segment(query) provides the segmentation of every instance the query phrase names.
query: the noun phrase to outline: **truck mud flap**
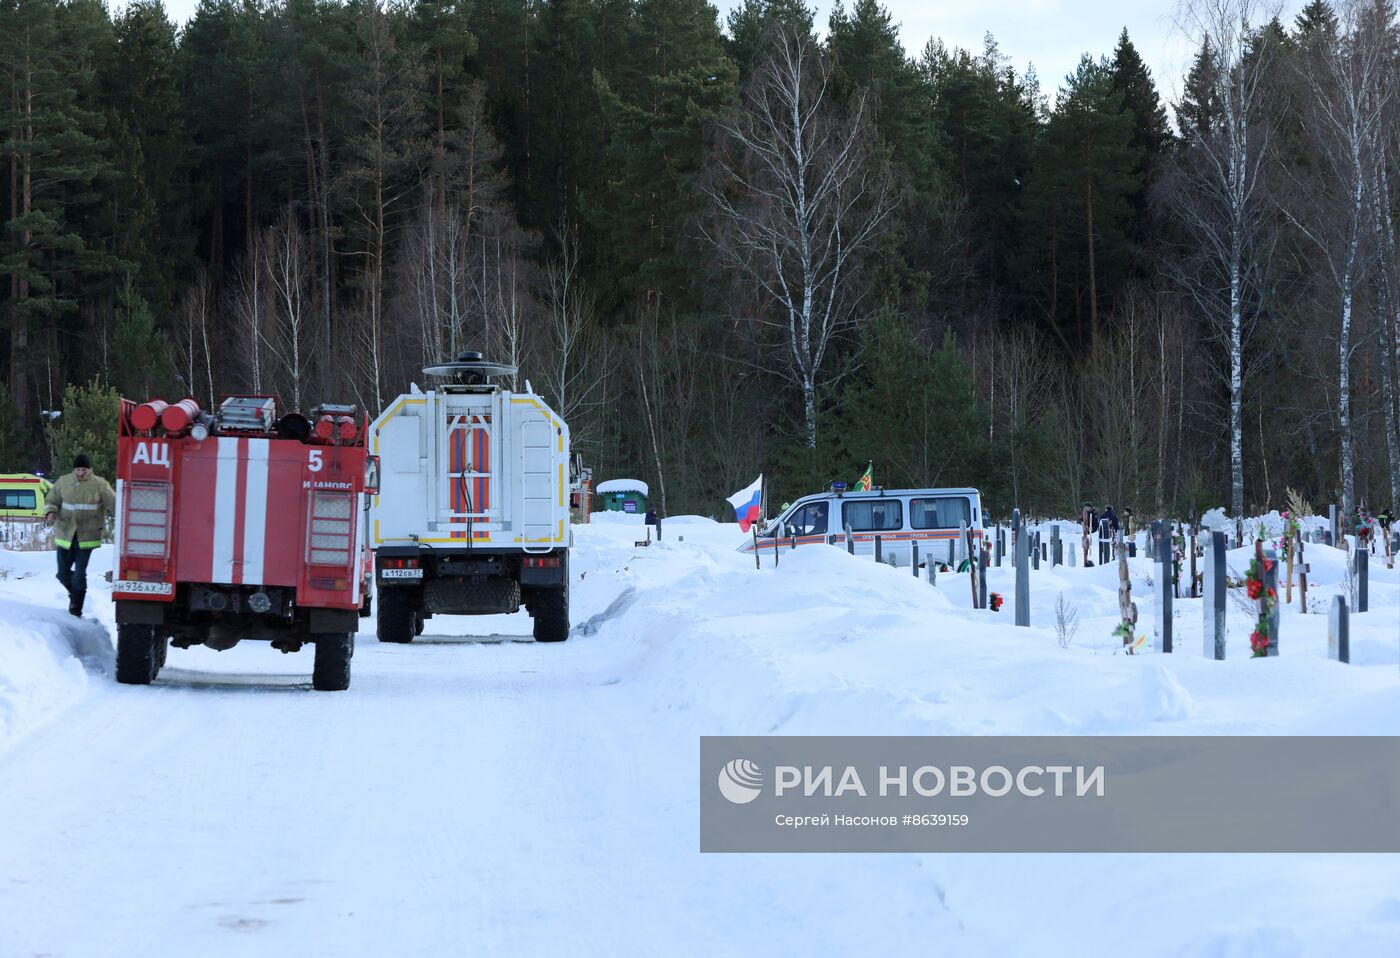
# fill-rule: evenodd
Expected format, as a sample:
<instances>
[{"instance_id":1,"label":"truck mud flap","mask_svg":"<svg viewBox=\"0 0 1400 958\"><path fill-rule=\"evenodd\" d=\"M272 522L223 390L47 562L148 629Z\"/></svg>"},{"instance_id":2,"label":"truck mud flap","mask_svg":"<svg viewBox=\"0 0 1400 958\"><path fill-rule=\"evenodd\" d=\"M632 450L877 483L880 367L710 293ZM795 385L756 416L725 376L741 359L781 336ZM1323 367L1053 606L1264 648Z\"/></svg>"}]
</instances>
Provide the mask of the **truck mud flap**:
<instances>
[{"instance_id":1,"label":"truck mud flap","mask_svg":"<svg viewBox=\"0 0 1400 958\"><path fill-rule=\"evenodd\" d=\"M514 612L519 608L521 601L520 585L514 580L503 578L492 578L481 581L459 578L443 578L428 582L424 589L424 608L432 614L493 614Z\"/></svg>"},{"instance_id":2,"label":"truck mud flap","mask_svg":"<svg viewBox=\"0 0 1400 958\"><path fill-rule=\"evenodd\" d=\"M308 610L308 631L312 633L336 633L345 632L354 633L359 629L359 609L348 610L313 608Z\"/></svg>"},{"instance_id":3,"label":"truck mud flap","mask_svg":"<svg viewBox=\"0 0 1400 958\"><path fill-rule=\"evenodd\" d=\"M114 604L115 608L115 619L118 624L157 625L163 624L166 604L153 602L121 600L116 600Z\"/></svg>"}]
</instances>

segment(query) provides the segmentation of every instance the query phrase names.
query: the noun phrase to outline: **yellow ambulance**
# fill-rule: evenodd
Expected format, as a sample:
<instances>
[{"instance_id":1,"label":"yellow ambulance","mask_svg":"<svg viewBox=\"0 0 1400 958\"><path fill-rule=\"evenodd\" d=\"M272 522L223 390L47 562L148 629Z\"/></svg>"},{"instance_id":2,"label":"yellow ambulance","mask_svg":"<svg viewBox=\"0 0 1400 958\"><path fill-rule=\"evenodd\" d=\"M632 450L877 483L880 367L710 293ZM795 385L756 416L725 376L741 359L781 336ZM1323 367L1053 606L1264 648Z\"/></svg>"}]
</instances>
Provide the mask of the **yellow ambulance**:
<instances>
[{"instance_id":1,"label":"yellow ambulance","mask_svg":"<svg viewBox=\"0 0 1400 958\"><path fill-rule=\"evenodd\" d=\"M45 511L45 497L52 486L51 482L40 476L32 474L0 474L0 519L42 519Z\"/></svg>"}]
</instances>

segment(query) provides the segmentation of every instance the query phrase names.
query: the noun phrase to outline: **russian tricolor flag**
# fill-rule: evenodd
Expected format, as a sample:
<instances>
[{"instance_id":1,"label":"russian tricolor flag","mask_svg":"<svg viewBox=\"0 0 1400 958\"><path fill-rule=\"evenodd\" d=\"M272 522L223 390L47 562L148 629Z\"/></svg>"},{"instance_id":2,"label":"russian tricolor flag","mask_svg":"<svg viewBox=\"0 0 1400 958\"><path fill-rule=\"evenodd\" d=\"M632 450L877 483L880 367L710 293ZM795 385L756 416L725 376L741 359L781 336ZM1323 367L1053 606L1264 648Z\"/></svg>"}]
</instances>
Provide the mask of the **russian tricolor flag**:
<instances>
[{"instance_id":1,"label":"russian tricolor flag","mask_svg":"<svg viewBox=\"0 0 1400 958\"><path fill-rule=\"evenodd\" d=\"M763 478L761 474L754 482L740 491L730 496L727 500L735 509L737 520L742 531L747 533L751 525L760 520L762 508L762 488Z\"/></svg>"}]
</instances>

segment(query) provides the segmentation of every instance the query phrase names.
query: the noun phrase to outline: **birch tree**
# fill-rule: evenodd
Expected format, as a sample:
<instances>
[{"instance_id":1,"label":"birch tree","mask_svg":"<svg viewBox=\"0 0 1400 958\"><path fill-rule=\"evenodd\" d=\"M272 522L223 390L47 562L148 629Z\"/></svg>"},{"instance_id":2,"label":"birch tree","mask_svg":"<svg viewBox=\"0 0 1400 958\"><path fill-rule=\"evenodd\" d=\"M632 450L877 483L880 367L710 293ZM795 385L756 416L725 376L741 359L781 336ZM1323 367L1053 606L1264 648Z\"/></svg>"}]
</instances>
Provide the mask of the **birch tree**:
<instances>
[{"instance_id":1,"label":"birch tree","mask_svg":"<svg viewBox=\"0 0 1400 958\"><path fill-rule=\"evenodd\" d=\"M347 251L359 259L363 298L359 335L369 386L366 403L371 396L375 409L383 409L386 342L385 310L388 245L399 211L417 186L411 170L425 153L417 95L423 81L414 50L401 49L395 38L390 8L381 0L367 0L360 9L356 30L360 51L347 93L354 124L346 143L349 162L341 180L350 205L351 227L357 242Z\"/></svg>"},{"instance_id":2,"label":"birch tree","mask_svg":"<svg viewBox=\"0 0 1400 958\"><path fill-rule=\"evenodd\" d=\"M316 322L315 312L308 302L309 271L309 250L305 234L294 212L287 208L262 245L264 270L268 278L272 303L269 309L271 332L264 340L268 352L276 361L279 382L291 397L293 409L304 410L303 401L307 391L307 379L314 353L313 345Z\"/></svg>"},{"instance_id":3,"label":"birch tree","mask_svg":"<svg viewBox=\"0 0 1400 958\"><path fill-rule=\"evenodd\" d=\"M1382 89L1378 91L1385 104L1379 121L1373 128L1369 149L1368 211L1374 244L1375 263L1371 278L1374 284L1380 336L1383 416L1388 458L1391 503L1400 505L1400 385L1396 382L1400 374L1400 264L1398 260L1392 209L1395 201L1390 172L1392 164L1400 161L1400 145L1396 133L1400 102L1394 93L1400 62L1395 29L1385 0L1376 2L1378 20L1372 27L1378 31L1383 61L1380 73Z\"/></svg>"},{"instance_id":4,"label":"birch tree","mask_svg":"<svg viewBox=\"0 0 1400 958\"><path fill-rule=\"evenodd\" d=\"M410 310L417 318L421 353L420 360L425 365L455 357L472 336L466 327L471 289L471 251L467 223L455 204L428 203L406 237L402 282L407 291Z\"/></svg>"},{"instance_id":5,"label":"birch tree","mask_svg":"<svg viewBox=\"0 0 1400 958\"><path fill-rule=\"evenodd\" d=\"M769 306L754 320L777 333L778 371L800 391L806 447L816 448L818 394L828 380L827 367L832 343L861 319L860 265L872 252L895 207L895 194L870 126L872 105L866 91L856 91L845 110L834 101L831 64L808 32L780 26L768 34L768 57L757 69L738 112L721 126L724 140L721 172L706 190L716 215L707 235L725 263L757 286Z\"/></svg>"},{"instance_id":6,"label":"birch tree","mask_svg":"<svg viewBox=\"0 0 1400 958\"><path fill-rule=\"evenodd\" d=\"M512 220L503 213L485 216L478 237L479 247L477 288L484 315L487 341L493 357L518 369L524 364L527 347L527 319L532 301L525 295L521 273L525 268L520 248L520 232ZM518 373L512 380L513 390L519 386Z\"/></svg>"},{"instance_id":7,"label":"birch tree","mask_svg":"<svg viewBox=\"0 0 1400 958\"><path fill-rule=\"evenodd\" d=\"M559 254L547 266L545 298L546 341L542 344L538 366L545 393L563 420L572 424L582 419L583 412L603 401L606 390L606 342L598 328L593 301L583 284L578 233L567 225L560 230Z\"/></svg>"},{"instance_id":8,"label":"birch tree","mask_svg":"<svg viewBox=\"0 0 1400 958\"><path fill-rule=\"evenodd\" d=\"M1179 11L1183 31L1203 44L1193 77L1205 100L1204 109L1187 124L1177 112L1185 145L1186 174L1170 194L1182 222L1199 251L1197 269L1181 271L1186 287L1225 346L1228 355L1229 433L1231 490L1230 509L1236 517L1244 513L1243 409L1246 367L1245 352L1258 295L1258 248L1267 211L1263 187L1272 131L1262 109L1265 92L1263 82L1274 55L1268 44L1254 45L1255 27L1267 17L1260 0L1189 0Z\"/></svg>"},{"instance_id":9,"label":"birch tree","mask_svg":"<svg viewBox=\"0 0 1400 958\"><path fill-rule=\"evenodd\" d=\"M200 270L178 306L176 315L174 351L177 375L181 385L190 397L201 399L201 386L207 386L207 409L216 409L212 351L216 343L211 327L216 321L212 314L216 306L213 282L206 271Z\"/></svg>"},{"instance_id":10,"label":"birch tree","mask_svg":"<svg viewBox=\"0 0 1400 958\"><path fill-rule=\"evenodd\" d=\"M264 360L266 331L265 326L271 298L268 288L266 249L262 232L255 232L242 259L237 265L229 298L230 310L238 324L238 340L247 344L251 388L254 394L262 396L264 388Z\"/></svg>"},{"instance_id":11,"label":"birch tree","mask_svg":"<svg viewBox=\"0 0 1400 958\"><path fill-rule=\"evenodd\" d=\"M1351 516L1356 505L1355 450L1353 426L1351 369L1359 343L1354 333L1355 301L1363 276L1370 229L1366 197L1374 182L1373 169L1378 160L1374 149L1388 106L1390 86L1384 79L1390 16L1373 5L1352 2L1340 7L1335 35L1324 32L1310 40L1295 60L1308 97L1305 128L1311 132L1313 159L1292 198L1296 209L1285 208L1285 215L1318 252L1337 320L1337 413L1341 450L1340 472L1343 514Z\"/></svg>"}]
</instances>

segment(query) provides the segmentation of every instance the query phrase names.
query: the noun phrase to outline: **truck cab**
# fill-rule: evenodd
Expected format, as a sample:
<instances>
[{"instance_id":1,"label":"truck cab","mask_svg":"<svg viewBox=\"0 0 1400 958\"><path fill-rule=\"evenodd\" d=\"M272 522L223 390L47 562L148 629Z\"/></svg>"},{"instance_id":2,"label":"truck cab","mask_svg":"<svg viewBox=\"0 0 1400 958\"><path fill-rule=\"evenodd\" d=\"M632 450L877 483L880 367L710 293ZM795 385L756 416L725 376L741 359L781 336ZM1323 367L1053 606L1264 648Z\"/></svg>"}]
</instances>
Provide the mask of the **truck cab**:
<instances>
[{"instance_id":1,"label":"truck cab","mask_svg":"<svg viewBox=\"0 0 1400 958\"><path fill-rule=\"evenodd\" d=\"M523 605L532 617L535 640L554 643L568 638L568 553L572 538L569 522L570 459L568 426L527 386L521 393L506 387L505 380L516 375L516 368L482 360L480 353L462 353L456 361L425 368L433 383L425 392L415 387L392 401L371 426L371 451L381 459L380 492L370 500L369 523L377 589L378 636L383 642L406 643L422 632L424 621L436 615L512 614Z\"/></svg>"}]
</instances>

